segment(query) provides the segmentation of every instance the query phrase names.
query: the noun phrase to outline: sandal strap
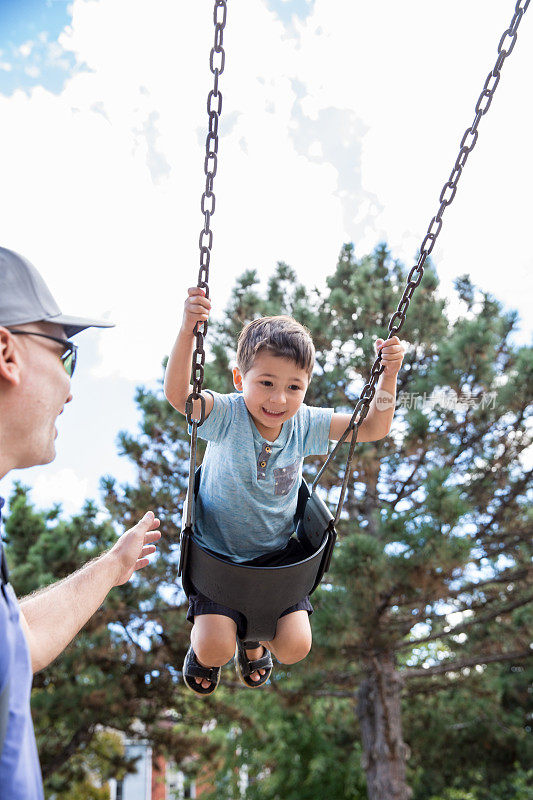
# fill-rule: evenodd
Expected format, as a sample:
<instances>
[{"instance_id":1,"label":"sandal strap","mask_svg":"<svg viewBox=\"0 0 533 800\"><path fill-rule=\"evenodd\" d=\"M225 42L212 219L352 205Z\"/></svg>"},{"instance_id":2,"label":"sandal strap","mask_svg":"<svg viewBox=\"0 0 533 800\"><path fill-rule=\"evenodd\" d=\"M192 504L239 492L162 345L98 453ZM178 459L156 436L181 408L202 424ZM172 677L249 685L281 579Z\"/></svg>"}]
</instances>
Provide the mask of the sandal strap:
<instances>
[{"instance_id":1,"label":"sandal strap","mask_svg":"<svg viewBox=\"0 0 533 800\"><path fill-rule=\"evenodd\" d=\"M220 668L215 667L211 668L202 667L201 665L197 664L198 665L188 664L186 672L187 676L198 678L205 679L213 683L216 683L218 677L218 673Z\"/></svg>"},{"instance_id":2,"label":"sandal strap","mask_svg":"<svg viewBox=\"0 0 533 800\"><path fill-rule=\"evenodd\" d=\"M259 659L251 661L247 659L246 672L250 674L260 669L267 669L273 666L269 651Z\"/></svg>"},{"instance_id":3,"label":"sandal strap","mask_svg":"<svg viewBox=\"0 0 533 800\"><path fill-rule=\"evenodd\" d=\"M199 664L195 654L191 647L187 655L185 669L187 676L198 678L205 679L213 683L217 682L220 671L220 667L205 667Z\"/></svg>"},{"instance_id":4,"label":"sandal strap","mask_svg":"<svg viewBox=\"0 0 533 800\"><path fill-rule=\"evenodd\" d=\"M245 643L238 639L238 651L242 674L246 677L248 677L254 672L260 669L272 669L273 665L270 652L267 648L264 648L264 654L259 659L253 660L249 660L246 651Z\"/></svg>"}]
</instances>

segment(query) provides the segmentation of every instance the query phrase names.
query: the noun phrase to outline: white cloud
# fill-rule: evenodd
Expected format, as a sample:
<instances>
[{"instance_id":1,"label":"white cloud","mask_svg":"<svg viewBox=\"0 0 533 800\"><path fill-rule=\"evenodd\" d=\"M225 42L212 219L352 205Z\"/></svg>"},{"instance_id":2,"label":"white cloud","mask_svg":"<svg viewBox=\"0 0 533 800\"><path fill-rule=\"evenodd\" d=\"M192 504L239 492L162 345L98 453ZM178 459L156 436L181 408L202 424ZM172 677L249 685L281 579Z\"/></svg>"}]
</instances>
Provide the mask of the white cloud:
<instances>
[{"instance_id":1,"label":"white cloud","mask_svg":"<svg viewBox=\"0 0 533 800\"><path fill-rule=\"evenodd\" d=\"M236 274L255 266L266 278L279 258L295 266L302 281L318 283L333 269L342 240L354 239L359 255L386 238L396 255L410 262L437 207L438 193L454 162L460 136L471 120L475 100L495 56L500 33L508 21L498 0L451 1L441 7L414 0L408 6L387 0L379 5L345 0L317 0L306 21L293 19L289 33L262 0L234 0L228 11L226 70L220 81L224 99L211 277L215 310L220 311ZM118 328L102 334L101 373L145 381L158 374L161 357L169 350L179 322L186 286L196 283L206 115L205 102L212 78L207 65L213 34L210 3L177 4L170 0L148 5L140 0L74 0L72 23L53 47L54 59L74 56L79 66L58 96L39 88L0 99L3 143L0 159L4 190L0 204L6 245L24 252L45 274L62 307L69 312L111 316ZM527 314L525 284L531 271L531 257L524 246L530 211L529 190L532 173L530 108L521 95L522 77L531 67L532 29L526 18L489 115L482 120L479 144L470 160L435 253L445 289L454 276L469 269L475 281Z\"/></svg>"},{"instance_id":2,"label":"white cloud","mask_svg":"<svg viewBox=\"0 0 533 800\"><path fill-rule=\"evenodd\" d=\"M89 494L89 481L79 477L73 469L65 468L57 471L52 470L40 473L32 485L31 500L39 509L52 508L56 503L60 503L66 516L79 512Z\"/></svg>"},{"instance_id":3,"label":"white cloud","mask_svg":"<svg viewBox=\"0 0 533 800\"><path fill-rule=\"evenodd\" d=\"M20 55L24 57L28 57L31 53L33 49L34 45L34 43L30 41L28 41L24 43L18 48Z\"/></svg>"}]
</instances>

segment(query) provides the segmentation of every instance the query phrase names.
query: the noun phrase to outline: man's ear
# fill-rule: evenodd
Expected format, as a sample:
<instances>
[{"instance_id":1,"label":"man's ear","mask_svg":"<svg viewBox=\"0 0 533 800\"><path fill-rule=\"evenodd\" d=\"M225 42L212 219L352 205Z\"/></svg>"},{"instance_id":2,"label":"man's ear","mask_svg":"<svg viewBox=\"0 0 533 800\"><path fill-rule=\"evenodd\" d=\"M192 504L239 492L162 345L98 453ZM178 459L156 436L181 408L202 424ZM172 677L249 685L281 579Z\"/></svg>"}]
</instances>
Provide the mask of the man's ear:
<instances>
[{"instance_id":1,"label":"man's ear","mask_svg":"<svg viewBox=\"0 0 533 800\"><path fill-rule=\"evenodd\" d=\"M0 381L4 380L13 386L18 386L20 382L20 363L17 354L14 342L14 337L7 328L0 327Z\"/></svg>"},{"instance_id":2,"label":"man's ear","mask_svg":"<svg viewBox=\"0 0 533 800\"><path fill-rule=\"evenodd\" d=\"M234 367L232 371L233 375L233 382L235 389L239 392L243 392L243 385L242 383L243 377L238 367Z\"/></svg>"}]
</instances>

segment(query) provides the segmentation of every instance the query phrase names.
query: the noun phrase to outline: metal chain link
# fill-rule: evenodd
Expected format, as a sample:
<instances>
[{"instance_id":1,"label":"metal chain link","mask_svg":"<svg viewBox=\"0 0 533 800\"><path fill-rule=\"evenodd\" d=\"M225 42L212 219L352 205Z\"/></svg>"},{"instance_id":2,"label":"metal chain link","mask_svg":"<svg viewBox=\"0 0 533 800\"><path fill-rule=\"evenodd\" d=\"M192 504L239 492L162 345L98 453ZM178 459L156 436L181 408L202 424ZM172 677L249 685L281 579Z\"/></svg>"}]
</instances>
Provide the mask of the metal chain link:
<instances>
[{"instance_id":1,"label":"metal chain link","mask_svg":"<svg viewBox=\"0 0 533 800\"><path fill-rule=\"evenodd\" d=\"M204 224L199 237L200 263L197 286L205 290L205 296L209 299L209 271L213 241L213 232L210 227L211 219L215 212L216 200L213 188L218 166L219 120L222 110L222 94L219 88L219 78L225 67L225 52L223 46L223 38L227 17L227 0L215 0L213 18L215 27L214 42L210 55L210 69L214 77L214 84L208 95L207 102L207 110L209 122L205 148L204 171L206 177L205 188L201 198L201 211L204 217ZM205 402L201 394L204 376L205 358L204 342L209 322L197 323L195 328L196 344L192 361L192 391L186 402L186 415L189 425L201 425L205 419ZM192 418L194 401L200 401L200 417L197 421Z\"/></svg>"},{"instance_id":2,"label":"metal chain link","mask_svg":"<svg viewBox=\"0 0 533 800\"><path fill-rule=\"evenodd\" d=\"M424 263L432 251L442 228L444 212L454 199L458 183L467 160L478 140L478 126L481 119L488 111L501 76L500 71L505 60L511 53L516 43L518 26L531 0L518 0L511 23L501 37L498 47L498 56L494 67L488 75L475 107L475 116L472 125L466 129L460 143L460 150L451 173L440 194L439 200L440 205L436 215L432 218L421 246L417 263L409 272L407 284L397 308L390 320L388 327L389 337L397 335L403 326L410 301L424 274ZM342 511L359 427L368 413L370 405L375 395L377 382L384 369L380 351L372 367L369 380L365 385L357 402L349 424L347 428L317 475L313 484L313 491L326 468L351 431L354 431L351 442L342 486L334 521L336 525Z\"/></svg>"},{"instance_id":3,"label":"metal chain link","mask_svg":"<svg viewBox=\"0 0 533 800\"><path fill-rule=\"evenodd\" d=\"M204 218L204 224L199 237L200 263L197 286L205 290L205 296L209 299L209 271L213 241L213 232L210 227L211 219L215 212L216 199L213 189L218 166L219 120L222 110L222 94L219 88L219 78L225 67L225 52L223 46L223 37L227 19L227 0L215 0L213 18L215 27L214 42L209 58L210 69L214 77L214 84L207 97L208 129L205 149L204 170L206 179L204 191L201 198L201 211ZM208 321L195 325L196 344L192 361L192 390L186 401L186 418L191 430L191 440L186 518L186 527L191 528L192 524L194 500L194 482L196 465L197 429L205 421L205 400L201 393L202 389L206 356L204 342L208 327ZM193 419L194 401L200 401L200 419Z\"/></svg>"}]
</instances>

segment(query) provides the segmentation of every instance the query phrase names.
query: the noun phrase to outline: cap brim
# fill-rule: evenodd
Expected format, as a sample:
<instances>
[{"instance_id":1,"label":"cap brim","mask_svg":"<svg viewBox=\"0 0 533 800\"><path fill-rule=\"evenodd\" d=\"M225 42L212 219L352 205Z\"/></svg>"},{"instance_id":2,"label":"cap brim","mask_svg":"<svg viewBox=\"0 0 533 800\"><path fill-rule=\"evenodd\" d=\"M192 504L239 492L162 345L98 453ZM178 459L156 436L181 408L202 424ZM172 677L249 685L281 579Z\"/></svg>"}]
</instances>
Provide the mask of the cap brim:
<instances>
[{"instance_id":1,"label":"cap brim","mask_svg":"<svg viewBox=\"0 0 533 800\"><path fill-rule=\"evenodd\" d=\"M113 327L116 325L111 322L103 320L94 320L61 314L53 316L50 316L43 320L49 322L60 325L64 327L68 339L80 332L90 327L107 328Z\"/></svg>"}]
</instances>

